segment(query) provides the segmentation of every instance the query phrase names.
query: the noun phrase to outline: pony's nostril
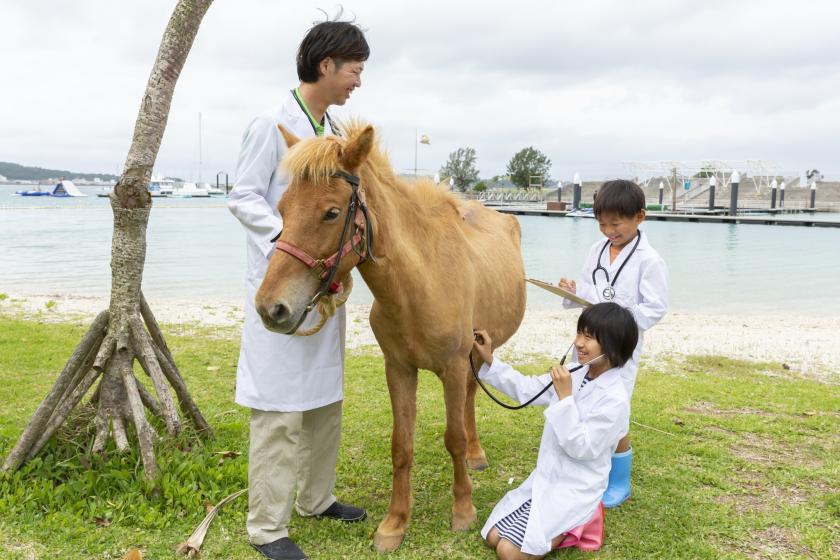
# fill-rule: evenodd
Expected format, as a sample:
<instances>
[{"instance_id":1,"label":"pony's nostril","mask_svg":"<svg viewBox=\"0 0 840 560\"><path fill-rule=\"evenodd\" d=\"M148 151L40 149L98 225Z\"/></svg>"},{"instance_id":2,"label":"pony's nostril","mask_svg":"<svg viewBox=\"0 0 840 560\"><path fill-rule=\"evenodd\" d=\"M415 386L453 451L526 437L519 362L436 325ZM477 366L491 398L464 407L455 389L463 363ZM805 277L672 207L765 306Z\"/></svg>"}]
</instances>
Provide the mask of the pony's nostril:
<instances>
[{"instance_id":1,"label":"pony's nostril","mask_svg":"<svg viewBox=\"0 0 840 560\"><path fill-rule=\"evenodd\" d=\"M289 308L285 305L281 303L276 303L271 309L269 313L269 317L276 323L283 323L288 319L290 315Z\"/></svg>"}]
</instances>

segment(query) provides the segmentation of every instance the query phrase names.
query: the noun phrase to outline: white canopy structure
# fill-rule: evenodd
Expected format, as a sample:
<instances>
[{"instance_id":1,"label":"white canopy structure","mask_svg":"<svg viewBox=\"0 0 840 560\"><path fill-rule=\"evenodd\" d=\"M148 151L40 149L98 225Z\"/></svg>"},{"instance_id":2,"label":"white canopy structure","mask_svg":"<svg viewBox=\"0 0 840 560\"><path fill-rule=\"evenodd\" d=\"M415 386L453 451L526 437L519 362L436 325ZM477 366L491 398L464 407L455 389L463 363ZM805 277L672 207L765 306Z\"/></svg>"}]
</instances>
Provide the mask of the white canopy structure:
<instances>
[{"instance_id":1,"label":"white canopy structure","mask_svg":"<svg viewBox=\"0 0 840 560\"><path fill-rule=\"evenodd\" d=\"M52 196L61 197L86 197L87 195L81 192L71 180L62 180L57 183L52 192Z\"/></svg>"}]
</instances>

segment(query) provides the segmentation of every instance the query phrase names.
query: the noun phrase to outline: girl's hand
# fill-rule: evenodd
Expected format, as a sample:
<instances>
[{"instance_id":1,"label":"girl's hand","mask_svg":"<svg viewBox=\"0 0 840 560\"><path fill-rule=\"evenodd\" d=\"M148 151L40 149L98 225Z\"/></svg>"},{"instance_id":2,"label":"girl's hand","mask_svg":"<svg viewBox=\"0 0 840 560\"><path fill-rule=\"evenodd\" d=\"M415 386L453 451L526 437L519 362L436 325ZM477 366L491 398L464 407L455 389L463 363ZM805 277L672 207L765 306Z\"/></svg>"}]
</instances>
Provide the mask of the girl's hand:
<instances>
[{"instance_id":1,"label":"girl's hand","mask_svg":"<svg viewBox=\"0 0 840 560\"><path fill-rule=\"evenodd\" d=\"M558 283L559 287L568 291L572 293L576 293L576 281L565 278L561 278Z\"/></svg>"},{"instance_id":2,"label":"girl's hand","mask_svg":"<svg viewBox=\"0 0 840 560\"><path fill-rule=\"evenodd\" d=\"M572 384L571 375L567 368L562 365L552 366L550 371L553 385L556 392L560 400L561 400L572 395Z\"/></svg>"},{"instance_id":3,"label":"girl's hand","mask_svg":"<svg viewBox=\"0 0 840 560\"><path fill-rule=\"evenodd\" d=\"M477 330L477 329L473 331L474 333L474 340L473 344L474 348L478 353L482 360L489 365L492 365L493 360L492 347L492 340L486 330Z\"/></svg>"}]
</instances>

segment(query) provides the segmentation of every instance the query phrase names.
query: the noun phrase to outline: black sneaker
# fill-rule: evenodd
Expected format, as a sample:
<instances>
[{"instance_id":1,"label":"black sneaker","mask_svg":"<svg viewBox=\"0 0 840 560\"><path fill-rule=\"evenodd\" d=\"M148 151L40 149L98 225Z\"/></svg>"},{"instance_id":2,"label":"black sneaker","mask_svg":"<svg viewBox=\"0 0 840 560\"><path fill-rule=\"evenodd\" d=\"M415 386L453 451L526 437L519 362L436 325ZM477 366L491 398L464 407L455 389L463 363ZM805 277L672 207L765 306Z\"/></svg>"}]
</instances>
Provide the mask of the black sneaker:
<instances>
[{"instance_id":1,"label":"black sneaker","mask_svg":"<svg viewBox=\"0 0 840 560\"><path fill-rule=\"evenodd\" d=\"M261 545L252 544L250 545L270 560L309 560L303 552L290 538L285 537L275 541Z\"/></svg>"},{"instance_id":2,"label":"black sneaker","mask_svg":"<svg viewBox=\"0 0 840 560\"><path fill-rule=\"evenodd\" d=\"M342 504L336 501L323 512L315 516L318 518L325 518L334 519L345 522L356 522L364 520L366 518L367 514L365 510L360 508L348 505Z\"/></svg>"}]
</instances>

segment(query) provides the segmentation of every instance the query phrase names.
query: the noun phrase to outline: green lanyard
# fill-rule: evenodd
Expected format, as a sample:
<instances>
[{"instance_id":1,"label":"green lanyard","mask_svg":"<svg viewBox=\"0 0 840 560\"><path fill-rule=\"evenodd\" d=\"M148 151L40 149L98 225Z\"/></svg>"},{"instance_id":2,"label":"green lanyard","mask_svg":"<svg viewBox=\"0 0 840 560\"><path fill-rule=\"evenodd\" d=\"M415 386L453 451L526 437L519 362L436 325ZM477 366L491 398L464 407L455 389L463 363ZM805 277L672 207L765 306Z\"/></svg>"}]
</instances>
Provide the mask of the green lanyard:
<instances>
[{"instance_id":1,"label":"green lanyard","mask_svg":"<svg viewBox=\"0 0 840 560\"><path fill-rule=\"evenodd\" d=\"M298 87L291 91L293 96L302 110L307 116L316 136L323 136L325 132L325 128L323 123L318 123L314 118L300 95Z\"/></svg>"}]
</instances>

